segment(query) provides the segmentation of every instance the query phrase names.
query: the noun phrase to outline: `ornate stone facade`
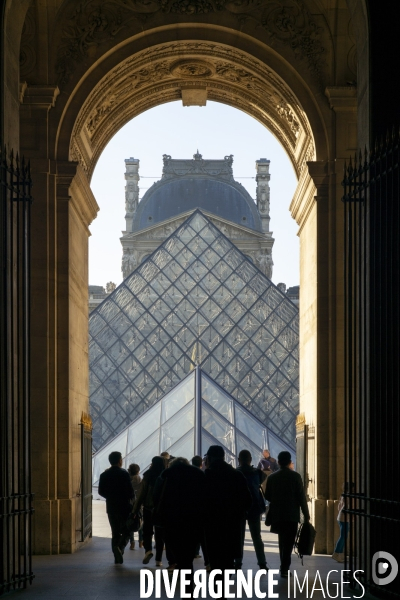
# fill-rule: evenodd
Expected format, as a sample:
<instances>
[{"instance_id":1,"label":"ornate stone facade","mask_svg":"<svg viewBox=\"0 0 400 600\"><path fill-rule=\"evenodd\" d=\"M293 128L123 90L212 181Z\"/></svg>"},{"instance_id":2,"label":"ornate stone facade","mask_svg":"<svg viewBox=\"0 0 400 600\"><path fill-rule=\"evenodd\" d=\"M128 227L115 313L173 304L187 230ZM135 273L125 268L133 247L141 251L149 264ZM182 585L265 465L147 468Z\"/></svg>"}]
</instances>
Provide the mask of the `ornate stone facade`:
<instances>
[{"instance_id":1,"label":"ornate stone facade","mask_svg":"<svg viewBox=\"0 0 400 600\"><path fill-rule=\"evenodd\" d=\"M376 58L371 72L369 53L380 41L379 32L384 30L385 9L362 0L349 0L333 3L326 0L200 0L107 0L65 0L61 2L30 0L7 0L2 16L3 61L1 102L7 112L1 142L30 159L35 203L32 212L32 304L35 308L31 331L31 419L33 439L32 456L32 491L36 494L32 546L38 554L74 551L81 544L79 528L81 460L80 415L88 410L87 244L90 224L99 209L89 186L95 164L111 137L129 120L154 106L184 98L185 90L205 89L207 99L228 104L254 117L274 134L286 150L299 180L290 210L299 227L302 301L300 307L301 338L300 351L301 407L308 433L305 449L308 497L317 531L316 552L333 551L334 502L343 480L343 379L341 367L344 352L343 253L344 248L342 186L344 162L358 148L389 126L398 112L396 78L385 77L385 89L378 84L383 65ZM247 228L217 219L241 242ZM386 65L396 56L391 43L382 56ZM164 236L168 234L168 223L158 224ZM370 115L380 124L376 130ZM372 46L369 33L375 31Z\"/></svg>"},{"instance_id":2,"label":"ornate stone facade","mask_svg":"<svg viewBox=\"0 0 400 600\"><path fill-rule=\"evenodd\" d=\"M168 237L177 229L188 216L198 208L202 210L217 228L242 251L270 280L272 276L272 249L274 240L269 229L269 204L270 200L269 185L269 160L261 159L256 162L257 176L257 200L255 204L241 184L235 181L232 170L233 156L229 155L220 160L205 160L197 150L192 159L174 159L169 155L163 155L163 169L161 179L153 184L141 201L140 206L141 215L137 215L139 190L138 186L139 176L139 160L131 158L125 160L126 167L125 178L127 182L125 200L126 216L126 230L121 238L122 250L122 264L121 269L124 279L150 254ZM143 213L149 213L157 207L151 206L156 193L160 200L171 194L171 189L164 184L185 181L187 195L193 195L196 189L190 187L198 180L205 182L218 182L237 192L236 199L243 203L242 212L251 209L255 210L257 218L252 227L247 225L248 221L238 222L248 217L242 217L223 208L218 216L209 210L200 197L196 205L185 210L185 195L179 196L180 189L176 188L172 207L176 214L167 215L152 225L153 217L150 213L143 228ZM183 206L181 211L175 211L175 202ZM222 197L213 196L216 206Z\"/></svg>"},{"instance_id":3,"label":"ornate stone facade","mask_svg":"<svg viewBox=\"0 0 400 600\"><path fill-rule=\"evenodd\" d=\"M103 147L123 125L135 116L157 104L153 98L162 96L166 102L180 100L186 105L196 104L204 105L206 99L230 104L243 109L269 128L280 141L286 150L298 175L303 171L307 160L313 160L315 156L315 147L307 117L298 100L274 71L242 52L212 42L176 42L159 45L129 57L109 72L89 94L75 123L70 149L71 158L79 162L84 170L90 176ZM187 101L185 91L192 99Z\"/></svg>"}]
</instances>

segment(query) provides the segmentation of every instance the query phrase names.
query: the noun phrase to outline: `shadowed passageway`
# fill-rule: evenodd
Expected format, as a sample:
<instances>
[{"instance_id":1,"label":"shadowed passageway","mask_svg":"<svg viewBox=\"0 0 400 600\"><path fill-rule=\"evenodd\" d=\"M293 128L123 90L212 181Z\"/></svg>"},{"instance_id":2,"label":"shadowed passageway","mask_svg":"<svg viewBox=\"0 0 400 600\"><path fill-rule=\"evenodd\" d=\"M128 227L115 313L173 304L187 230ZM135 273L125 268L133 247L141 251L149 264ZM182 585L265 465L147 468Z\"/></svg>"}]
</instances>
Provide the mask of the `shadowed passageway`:
<instances>
[{"instance_id":1,"label":"shadowed passageway","mask_svg":"<svg viewBox=\"0 0 400 600\"><path fill-rule=\"evenodd\" d=\"M139 579L145 549L125 550L123 565L114 565L110 545L110 531L104 502L95 500L93 505L94 529L92 540L76 553L67 555L49 556L34 556L34 571L36 576L33 585L25 591L17 592L16 596L29 600L46 600L60 597L66 600L71 600L82 597L86 600L119 600L123 598L140 598ZM320 598L329 597L326 588L326 576L331 569L339 570L341 566L333 561L330 556L320 555L305 558L303 567L300 559L293 555L292 560L292 570L296 570L298 578L302 582L308 569L309 583L308 596L305 589L301 592L297 589L294 597L292 582L288 596L288 582L274 575L278 583L273 591L279 594L279 598ZM270 534L264 525L262 532L268 562L270 569L279 569L279 561L277 535ZM352 592L344 585L344 594L340 595L340 587L334 584L340 583L340 571L330 575L329 594L333 597L361 597L361 591ZM243 570L256 569L256 558L248 530L246 535ZM317 570L323 583L325 595L317 588L321 586L316 582L314 593L312 590ZM260 584L261 591L267 592L267 578L263 577ZM195 559L195 569L203 569L203 559ZM155 571L154 557L147 567ZM174 597L180 598L179 584ZM168 567L164 557L163 569ZM166 598L164 590L162 585L162 598ZM154 592L150 598L155 598Z\"/></svg>"}]
</instances>

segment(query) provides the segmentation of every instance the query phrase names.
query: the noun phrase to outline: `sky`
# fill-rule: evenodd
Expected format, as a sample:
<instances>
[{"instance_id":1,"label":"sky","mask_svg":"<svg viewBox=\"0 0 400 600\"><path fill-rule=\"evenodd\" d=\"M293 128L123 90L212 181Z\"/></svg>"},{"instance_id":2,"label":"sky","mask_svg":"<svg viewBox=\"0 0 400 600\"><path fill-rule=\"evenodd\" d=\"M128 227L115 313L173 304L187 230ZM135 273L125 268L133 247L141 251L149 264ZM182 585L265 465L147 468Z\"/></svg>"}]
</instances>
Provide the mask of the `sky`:
<instances>
[{"instance_id":1,"label":"sky","mask_svg":"<svg viewBox=\"0 0 400 600\"><path fill-rule=\"evenodd\" d=\"M227 155L234 154L233 169L234 178L246 188L255 200L256 181L255 160L266 157L270 161L270 227L275 241L272 252L274 265L272 280L275 284L283 281L289 287L299 284L299 239L297 235L297 225L290 215L289 208L296 185L296 177L291 163L279 141L261 124L252 117L241 111L220 103L208 102L206 107L183 107L181 102L173 102L156 107L137 116L120 130L109 142L99 159L92 178L91 187L100 209L97 217L90 226L91 236L89 240L89 284L105 286L110 280L117 284L122 283L121 262L122 252L120 238L125 227L125 166L124 159L132 157L140 159L139 175L140 199L153 182L161 178L162 170L162 154L169 154L175 159L191 159L198 149L205 159L220 159Z\"/></svg>"}]
</instances>

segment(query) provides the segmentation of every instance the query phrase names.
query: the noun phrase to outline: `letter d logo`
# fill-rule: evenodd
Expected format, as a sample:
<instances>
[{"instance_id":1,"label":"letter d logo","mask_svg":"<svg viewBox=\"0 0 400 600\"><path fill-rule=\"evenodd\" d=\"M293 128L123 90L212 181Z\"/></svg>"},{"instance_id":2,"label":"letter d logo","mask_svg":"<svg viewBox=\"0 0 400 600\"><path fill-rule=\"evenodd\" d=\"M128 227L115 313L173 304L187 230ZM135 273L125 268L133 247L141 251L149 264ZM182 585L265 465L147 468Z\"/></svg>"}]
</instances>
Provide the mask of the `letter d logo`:
<instances>
[{"instance_id":1,"label":"letter d logo","mask_svg":"<svg viewBox=\"0 0 400 600\"><path fill-rule=\"evenodd\" d=\"M394 581L398 573L398 563L394 556L387 552L380 551L375 553L372 559L372 578L375 584L380 586L387 585Z\"/></svg>"}]
</instances>

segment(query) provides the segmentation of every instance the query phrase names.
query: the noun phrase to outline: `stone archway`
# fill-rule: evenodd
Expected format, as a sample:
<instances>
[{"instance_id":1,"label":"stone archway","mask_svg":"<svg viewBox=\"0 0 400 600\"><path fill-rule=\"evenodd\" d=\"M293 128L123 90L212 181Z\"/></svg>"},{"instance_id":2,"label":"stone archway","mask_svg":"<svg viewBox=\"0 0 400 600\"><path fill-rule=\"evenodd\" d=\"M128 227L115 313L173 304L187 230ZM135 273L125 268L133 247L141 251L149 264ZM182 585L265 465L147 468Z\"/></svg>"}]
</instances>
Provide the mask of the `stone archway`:
<instances>
[{"instance_id":1,"label":"stone archway","mask_svg":"<svg viewBox=\"0 0 400 600\"><path fill-rule=\"evenodd\" d=\"M99 155L109 140L120 128L137 115L161 103L182 100L184 105L203 104L208 100L229 104L251 115L273 132L282 144L291 160L298 178L306 166L306 162L315 159L315 145L309 121L298 100L287 85L270 68L250 55L219 43L194 40L160 44L139 52L120 63L99 82L89 95L79 112L71 134L70 159L78 162L90 178Z\"/></svg>"},{"instance_id":2,"label":"stone archway","mask_svg":"<svg viewBox=\"0 0 400 600\"><path fill-rule=\"evenodd\" d=\"M349 28L350 17L344 1L332 12L325 1L279 0L258 3L205 0L152 2L110 0L100 6L92 0L64 0L47 20L46 34L39 28L33 35L36 45L22 71L20 123L22 151L31 158L35 197L32 293L33 324L32 331L33 481L36 494L35 552L71 552L79 545L77 527L80 454L79 425L82 411L87 411L87 243L90 224L99 209L88 184L97 159L108 140L129 119L152 106L182 97L188 103L207 97L242 109L269 127L285 147L300 180L290 209L299 226L301 257L301 407L309 429L307 473L309 494L319 534L318 551L330 550L335 520L330 514L342 480L340 459L342 398L341 351L342 290L341 275L341 174L343 163L357 143L356 88L351 83L355 42ZM29 8L32 28L41 24L45 2Z\"/></svg>"}]
</instances>

